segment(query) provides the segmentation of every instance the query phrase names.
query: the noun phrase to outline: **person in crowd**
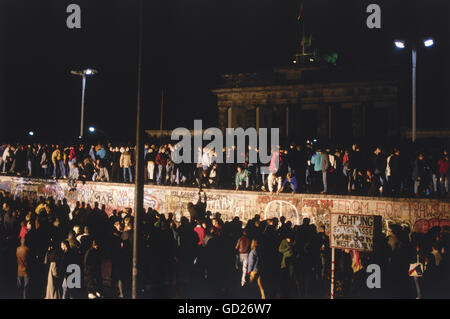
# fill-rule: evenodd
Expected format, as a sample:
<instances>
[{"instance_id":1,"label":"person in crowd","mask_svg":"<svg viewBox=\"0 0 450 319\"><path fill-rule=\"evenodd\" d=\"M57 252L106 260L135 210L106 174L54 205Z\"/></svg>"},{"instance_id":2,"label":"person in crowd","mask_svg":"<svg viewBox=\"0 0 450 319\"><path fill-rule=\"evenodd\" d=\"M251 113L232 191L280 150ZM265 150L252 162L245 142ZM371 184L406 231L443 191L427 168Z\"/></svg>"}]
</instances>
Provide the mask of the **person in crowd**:
<instances>
[{"instance_id":1,"label":"person in crowd","mask_svg":"<svg viewBox=\"0 0 450 319\"><path fill-rule=\"evenodd\" d=\"M393 154L389 159L388 163L389 171L389 179L390 191L395 197L395 195L399 195L401 190L400 187L402 175L401 166L400 150L397 148L395 148Z\"/></svg>"},{"instance_id":2,"label":"person in crowd","mask_svg":"<svg viewBox=\"0 0 450 319\"><path fill-rule=\"evenodd\" d=\"M9 169L9 164L11 160L11 149L13 148L9 144L4 147L2 157L2 173L6 173Z\"/></svg>"},{"instance_id":3,"label":"person in crowd","mask_svg":"<svg viewBox=\"0 0 450 319\"><path fill-rule=\"evenodd\" d=\"M157 184L159 185L163 184L163 181L165 181L166 170L167 162L167 156L165 147L161 147L159 150L158 154L156 155L155 162L158 168L157 173Z\"/></svg>"},{"instance_id":4,"label":"person in crowd","mask_svg":"<svg viewBox=\"0 0 450 319\"><path fill-rule=\"evenodd\" d=\"M438 160L439 174L439 184L441 195L442 196L448 195L449 193L449 179L450 175L449 164L449 158L447 150L443 150L442 157Z\"/></svg>"},{"instance_id":5,"label":"person in crowd","mask_svg":"<svg viewBox=\"0 0 450 319\"><path fill-rule=\"evenodd\" d=\"M372 171L375 179L379 179L381 187L380 190L381 195L383 194L383 190L385 185L386 185L386 159L383 153L381 148L379 146L374 150L374 154L372 160Z\"/></svg>"},{"instance_id":6,"label":"person in crowd","mask_svg":"<svg viewBox=\"0 0 450 319\"><path fill-rule=\"evenodd\" d=\"M377 196L380 192L381 187L381 179L376 176L371 170L366 170L365 181L363 185L363 193L373 197Z\"/></svg>"},{"instance_id":7,"label":"person in crowd","mask_svg":"<svg viewBox=\"0 0 450 319\"><path fill-rule=\"evenodd\" d=\"M328 272L330 261L329 256L330 258L330 241L328 236L326 233L326 229L325 225L321 225L319 226L318 237L319 242L318 246L320 246L320 280L321 278L323 284L325 284L328 277Z\"/></svg>"},{"instance_id":8,"label":"person in crowd","mask_svg":"<svg viewBox=\"0 0 450 319\"><path fill-rule=\"evenodd\" d=\"M72 247L68 240L62 240L61 243L61 269L63 281L62 284L62 299L74 299L78 296L77 292L81 287L81 278L69 279L72 281L70 285L68 283L68 277L69 273L73 271L74 276L76 273L77 269L80 269L80 276L81 274L81 257L77 248L76 247Z\"/></svg>"},{"instance_id":9,"label":"person in crowd","mask_svg":"<svg viewBox=\"0 0 450 319\"><path fill-rule=\"evenodd\" d=\"M298 271L296 263L294 243L292 237L291 233L286 233L284 238L281 242L278 249L279 253L282 254L281 267L282 276L281 293L284 298L298 295L299 290L299 286L296 274Z\"/></svg>"},{"instance_id":10,"label":"person in crowd","mask_svg":"<svg viewBox=\"0 0 450 319\"><path fill-rule=\"evenodd\" d=\"M104 165L101 160L97 160L96 166L95 167L95 171L93 175L93 181L108 182L110 181L109 173L107 169Z\"/></svg>"},{"instance_id":11,"label":"person in crowd","mask_svg":"<svg viewBox=\"0 0 450 319\"><path fill-rule=\"evenodd\" d=\"M196 233L199 239L198 243L196 243L200 246L201 246L205 235L205 230L202 226L202 224L200 220L197 220L195 221L196 225L194 228L194 230Z\"/></svg>"},{"instance_id":12,"label":"person in crowd","mask_svg":"<svg viewBox=\"0 0 450 319\"><path fill-rule=\"evenodd\" d=\"M49 266L47 281L46 294L45 299L61 299L62 295L62 291L61 268L62 267L61 260L61 253L56 244L53 240L50 245L49 249L46 255L46 262Z\"/></svg>"},{"instance_id":13,"label":"person in crowd","mask_svg":"<svg viewBox=\"0 0 450 319\"><path fill-rule=\"evenodd\" d=\"M121 153L119 149L119 147L115 147L115 148L111 150L110 157L109 161L111 162L109 164L111 168L111 181L115 182L119 182L120 180L120 159L122 154Z\"/></svg>"},{"instance_id":14,"label":"person in crowd","mask_svg":"<svg viewBox=\"0 0 450 319\"><path fill-rule=\"evenodd\" d=\"M63 179L67 178L66 176L66 172L64 164L64 155L61 151L59 145L56 145L56 147L51 156L51 160L53 164L53 178L57 178L57 169L59 169L60 175L60 177L65 178Z\"/></svg>"},{"instance_id":15,"label":"person in crowd","mask_svg":"<svg viewBox=\"0 0 450 319\"><path fill-rule=\"evenodd\" d=\"M34 171L35 167L36 158L37 154L36 155L36 150L32 145L28 145L26 150L26 154L27 172L27 176L29 177L33 176Z\"/></svg>"},{"instance_id":16,"label":"person in crowd","mask_svg":"<svg viewBox=\"0 0 450 319\"><path fill-rule=\"evenodd\" d=\"M77 154L74 146L73 145L69 147L68 161L69 167L69 175L71 174L71 170L74 164L75 164L76 167L77 159Z\"/></svg>"},{"instance_id":17,"label":"person in crowd","mask_svg":"<svg viewBox=\"0 0 450 319\"><path fill-rule=\"evenodd\" d=\"M362 178L360 178L363 174L363 157L362 153L358 144L352 144L352 149L350 153L350 161L352 173L351 175L352 177L352 187L351 189L357 193L360 191Z\"/></svg>"},{"instance_id":18,"label":"person in crowd","mask_svg":"<svg viewBox=\"0 0 450 319\"><path fill-rule=\"evenodd\" d=\"M422 153L420 153L414 163L414 166L412 175L412 179L414 182L414 194L415 196L419 196L419 190L421 193L424 189L425 185L424 178L425 180L425 164L424 157Z\"/></svg>"},{"instance_id":19,"label":"person in crowd","mask_svg":"<svg viewBox=\"0 0 450 319\"><path fill-rule=\"evenodd\" d=\"M329 153L325 150L325 151L320 152L321 158L322 182L323 188L323 189L321 193L323 194L327 194L328 192L328 181L330 166L330 157Z\"/></svg>"},{"instance_id":20,"label":"person in crowd","mask_svg":"<svg viewBox=\"0 0 450 319\"><path fill-rule=\"evenodd\" d=\"M11 172L20 176L26 176L27 166L27 152L24 147L23 145L19 145L16 149L14 156L13 166L12 164Z\"/></svg>"},{"instance_id":21,"label":"person in crowd","mask_svg":"<svg viewBox=\"0 0 450 319\"><path fill-rule=\"evenodd\" d=\"M88 298L91 299L102 298L101 287L102 283L101 268L101 260L100 255L99 246L96 240L93 240L90 248L86 252L84 256L84 268L85 284L88 294Z\"/></svg>"},{"instance_id":22,"label":"person in crowd","mask_svg":"<svg viewBox=\"0 0 450 319\"><path fill-rule=\"evenodd\" d=\"M241 165L237 167L237 172L235 178L235 184L236 190L243 189L248 189L249 185L249 178L250 174L248 170L246 169L242 169Z\"/></svg>"},{"instance_id":23,"label":"person in crowd","mask_svg":"<svg viewBox=\"0 0 450 319\"><path fill-rule=\"evenodd\" d=\"M120 166L123 170L123 180L126 184L127 180L127 172L128 174L128 182L131 183L133 182L133 178L131 168L133 164L132 161L132 155L129 147L126 147L125 151L121 154L120 161Z\"/></svg>"},{"instance_id":24,"label":"person in crowd","mask_svg":"<svg viewBox=\"0 0 450 319\"><path fill-rule=\"evenodd\" d=\"M156 158L155 145L151 145L153 146L149 147L145 156L145 159L147 171L147 180L153 182L155 181L155 177L154 179L155 173L155 162Z\"/></svg>"},{"instance_id":25,"label":"person in crowd","mask_svg":"<svg viewBox=\"0 0 450 319\"><path fill-rule=\"evenodd\" d=\"M39 164L42 170L41 177L46 178L48 178L49 168L50 161L48 149L45 145L38 154Z\"/></svg>"},{"instance_id":26,"label":"person in crowd","mask_svg":"<svg viewBox=\"0 0 450 319\"><path fill-rule=\"evenodd\" d=\"M281 188L282 180L280 167L282 162L279 147L277 146L271 150L271 157L270 161L269 166L268 176L266 181L268 190L272 195L274 190L273 187L276 182L277 186L276 192L277 191ZM263 192L266 188L263 184L262 188Z\"/></svg>"},{"instance_id":27,"label":"person in crowd","mask_svg":"<svg viewBox=\"0 0 450 319\"><path fill-rule=\"evenodd\" d=\"M220 184L220 178L219 180L220 174L219 172L218 174L218 164L216 163L214 163L209 173L208 182L208 186L213 188L217 188ZM251 177L251 174L250 175Z\"/></svg>"},{"instance_id":28,"label":"person in crowd","mask_svg":"<svg viewBox=\"0 0 450 319\"><path fill-rule=\"evenodd\" d=\"M260 257L260 252L258 247L259 245L258 241L254 239L251 243L249 256L248 257L248 266L249 282L250 284L256 282L258 286L260 294L260 299L266 299L263 283L261 279L261 265L262 261Z\"/></svg>"},{"instance_id":29,"label":"person in crowd","mask_svg":"<svg viewBox=\"0 0 450 319\"><path fill-rule=\"evenodd\" d=\"M342 161L343 165L343 174L345 177L347 192L348 193L350 193L352 189L352 182L353 178L350 159L350 154L349 150L346 149L343 155Z\"/></svg>"},{"instance_id":30,"label":"person in crowd","mask_svg":"<svg viewBox=\"0 0 450 319\"><path fill-rule=\"evenodd\" d=\"M99 144L96 148L97 150L95 154L95 158L98 160L99 159L102 161L106 159L107 153L103 145Z\"/></svg>"},{"instance_id":31,"label":"person in crowd","mask_svg":"<svg viewBox=\"0 0 450 319\"><path fill-rule=\"evenodd\" d=\"M201 163L203 171L208 171L210 168L212 164L212 158L213 150L207 149L208 148L203 148Z\"/></svg>"},{"instance_id":32,"label":"person in crowd","mask_svg":"<svg viewBox=\"0 0 450 319\"><path fill-rule=\"evenodd\" d=\"M422 290L423 292L423 283L422 278L424 274L424 267L426 264L426 259L423 249L418 243L415 248L415 253L413 258L411 258L410 263L414 267L410 267L409 271L409 275L413 280L416 292L416 299L422 299L423 297Z\"/></svg>"},{"instance_id":33,"label":"person in crowd","mask_svg":"<svg viewBox=\"0 0 450 319\"><path fill-rule=\"evenodd\" d=\"M314 169L312 179L312 185L314 190L317 191L319 190L322 183L321 184L322 170L322 156L320 150L321 149L317 149L313 156L312 154L311 161L312 166L313 165Z\"/></svg>"},{"instance_id":34,"label":"person in crowd","mask_svg":"<svg viewBox=\"0 0 450 319\"><path fill-rule=\"evenodd\" d=\"M327 194L331 189L332 194L337 192L336 188L337 180L339 179L336 175L336 170L339 164L338 163L340 156L341 155L337 152L334 153L330 148L328 148L324 151L328 154L329 165L326 176L327 178Z\"/></svg>"},{"instance_id":35,"label":"person in crowd","mask_svg":"<svg viewBox=\"0 0 450 319\"><path fill-rule=\"evenodd\" d=\"M241 235L238 239L235 248L238 254L237 257L237 267L241 272L241 286L244 286L246 282L247 271L248 267L248 259L250 248L251 241L250 240L247 235L247 231L243 230Z\"/></svg>"},{"instance_id":36,"label":"person in crowd","mask_svg":"<svg viewBox=\"0 0 450 319\"><path fill-rule=\"evenodd\" d=\"M93 162L97 161L96 160L96 149L95 145L91 145L90 149L89 150L88 155Z\"/></svg>"},{"instance_id":37,"label":"person in crowd","mask_svg":"<svg viewBox=\"0 0 450 319\"><path fill-rule=\"evenodd\" d=\"M17 281L18 295L20 298L27 299L30 297L30 285L31 263L32 261L30 251L26 244L25 236L20 237L20 246L16 249L17 265Z\"/></svg>"},{"instance_id":38,"label":"person in crowd","mask_svg":"<svg viewBox=\"0 0 450 319\"><path fill-rule=\"evenodd\" d=\"M165 169L166 173L164 185L174 185L176 180L179 182L179 180L177 180L177 176L175 169L175 164L173 160L173 148L171 144L169 144L168 146L167 144L166 155L167 161Z\"/></svg>"},{"instance_id":39,"label":"person in crowd","mask_svg":"<svg viewBox=\"0 0 450 319\"><path fill-rule=\"evenodd\" d=\"M286 185L289 185L290 190L292 194L295 194L297 190L298 186L297 178L290 173L287 173L286 176L285 180L283 182L282 187L276 192L278 193L283 192L284 189Z\"/></svg>"}]
</instances>

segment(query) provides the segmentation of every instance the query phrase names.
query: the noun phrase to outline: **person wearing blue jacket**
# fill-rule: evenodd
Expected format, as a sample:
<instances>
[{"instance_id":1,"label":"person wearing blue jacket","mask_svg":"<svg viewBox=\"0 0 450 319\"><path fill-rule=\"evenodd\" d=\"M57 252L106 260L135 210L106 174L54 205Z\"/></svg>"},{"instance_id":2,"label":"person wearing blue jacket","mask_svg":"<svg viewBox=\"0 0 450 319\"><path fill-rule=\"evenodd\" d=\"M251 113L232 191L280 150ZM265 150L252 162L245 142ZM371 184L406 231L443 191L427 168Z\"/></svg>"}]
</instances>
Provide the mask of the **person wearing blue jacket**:
<instances>
[{"instance_id":1,"label":"person wearing blue jacket","mask_svg":"<svg viewBox=\"0 0 450 319\"><path fill-rule=\"evenodd\" d=\"M313 185L313 189L317 191L320 189L320 186L322 178L322 155L320 154L320 150L316 150L314 154L311 159L311 163L314 167L313 180L312 179Z\"/></svg>"},{"instance_id":2,"label":"person wearing blue jacket","mask_svg":"<svg viewBox=\"0 0 450 319\"><path fill-rule=\"evenodd\" d=\"M266 299L264 289L262 285L261 277L260 264L260 256L258 246L258 241L256 240L252 240L251 245L251 249L248 258L248 265L249 283L252 284L255 280L256 279L257 284L259 288L261 296L261 299Z\"/></svg>"},{"instance_id":3,"label":"person wearing blue jacket","mask_svg":"<svg viewBox=\"0 0 450 319\"><path fill-rule=\"evenodd\" d=\"M102 145L95 154L95 158L101 158L99 159L104 160L106 156L106 151Z\"/></svg>"},{"instance_id":4,"label":"person wearing blue jacket","mask_svg":"<svg viewBox=\"0 0 450 319\"><path fill-rule=\"evenodd\" d=\"M279 193L283 191L286 184L289 184L291 191L292 189L292 194L295 194L298 186L297 178L290 173L287 173L284 181L281 188L276 192Z\"/></svg>"}]
</instances>

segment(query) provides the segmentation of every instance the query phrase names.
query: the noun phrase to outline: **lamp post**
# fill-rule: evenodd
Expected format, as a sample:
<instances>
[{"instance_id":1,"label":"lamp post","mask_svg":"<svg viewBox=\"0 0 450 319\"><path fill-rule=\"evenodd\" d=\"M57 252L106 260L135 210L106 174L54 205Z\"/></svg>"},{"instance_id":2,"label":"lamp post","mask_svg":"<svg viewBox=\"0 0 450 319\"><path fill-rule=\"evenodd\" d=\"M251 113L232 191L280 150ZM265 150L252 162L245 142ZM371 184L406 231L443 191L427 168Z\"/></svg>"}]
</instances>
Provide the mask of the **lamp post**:
<instances>
[{"instance_id":1,"label":"lamp post","mask_svg":"<svg viewBox=\"0 0 450 319\"><path fill-rule=\"evenodd\" d=\"M144 30L143 19L143 0L138 0L138 23L139 27L138 36L138 62L137 69L138 73L137 84L137 91L136 136L136 145L135 154L136 158L135 175L134 211L135 215L134 222L133 250L132 267L132 299L137 299L142 289L142 285L141 281L142 277L141 271L141 233L142 215L144 195L144 154L143 131L142 89L142 69L143 47L143 34Z\"/></svg>"},{"instance_id":2,"label":"lamp post","mask_svg":"<svg viewBox=\"0 0 450 319\"><path fill-rule=\"evenodd\" d=\"M412 135L412 142L415 142L416 138L416 78L417 56L417 45L413 42L411 46L412 58ZM406 45L405 41L401 40L395 40L394 42L395 46L399 49L405 49ZM428 38L423 41L424 47L430 47L434 45L434 39Z\"/></svg>"},{"instance_id":3,"label":"lamp post","mask_svg":"<svg viewBox=\"0 0 450 319\"><path fill-rule=\"evenodd\" d=\"M84 104L85 98L86 80L87 76L90 76L95 74L99 72L98 71L93 69L86 69L81 71L77 71L71 70L71 74L79 76L83 77L82 78L82 93L81 110L80 131L80 133L79 138L82 139L83 138L84 124Z\"/></svg>"}]
</instances>

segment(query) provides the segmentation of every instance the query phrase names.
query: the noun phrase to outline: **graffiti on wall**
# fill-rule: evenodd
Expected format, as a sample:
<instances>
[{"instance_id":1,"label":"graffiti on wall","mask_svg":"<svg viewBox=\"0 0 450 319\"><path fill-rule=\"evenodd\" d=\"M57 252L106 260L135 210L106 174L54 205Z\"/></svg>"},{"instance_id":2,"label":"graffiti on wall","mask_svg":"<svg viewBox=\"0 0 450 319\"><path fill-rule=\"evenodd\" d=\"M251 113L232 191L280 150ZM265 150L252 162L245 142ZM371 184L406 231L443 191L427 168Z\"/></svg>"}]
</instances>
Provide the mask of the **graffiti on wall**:
<instances>
[{"instance_id":1,"label":"graffiti on wall","mask_svg":"<svg viewBox=\"0 0 450 319\"><path fill-rule=\"evenodd\" d=\"M275 217L279 218L282 216L286 217L287 220L291 220L295 224L300 224L300 220L301 214L299 214L297 207L289 201L281 200L273 200L268 203L265 208L264 213L264 219L271 218Z\"/></svg>"},{"instance_id":2,"label":"graffiti on wall","mask_svg":"<svg viewBox=\"0 0 450 319\"><path fill-rule=\"evenodd\" d=\"M302 213L309 213L315 216L324 216L330 213L365 214L376 215L382 216L386 226L389 222L401 224L407 224L410 228L425 232L434 225L446 225L450 223L450 202L424 199L400 199L396 200L366 199L358 199L328 198L303 198Z\"/></svg>"},{"instance_id":3,"label":"graffiti on wall","mask_svg":"<svg viewBox=\"0 0 450 319\"><path fill-rule=\"evenodd\" d=\"M330 213L339 213L373 215L381 215L386 225L390 222L409 225L414 230L424 232L434 226L450 225L450 200L405 199L359 198L354 197L350 198L342 196L325 196L302 194L288 194L270 195L266 193L254 192L239 192L227 190L206 190L207 200L207 209L213 213L220 212L224 220L230 220L237 216L241 221L246 221L252 218L257 214L264 218L271 218L284 216L294 224L301 224L304 218L309 218L312 223L329 226ZM114 209L120 210L134 207L134 186L126 185L88 182L84 184L79 183L75 191L71 191L65 181L41 180L0 176L0 189L7 191L17 196L26 197L36 199L41 196L46 197L52 197L56 200L67 199L69 205L73 208L78 200L92 205L96 202L105 206L107 214L111 214ZM183 216L189 216L187 208L189 202L196 203L199 198L198 189L178 187L166 187L146 185L144 191L144 207L154 209L163 214L173 213L177 221Z\"/></svg>"}]
</instances>

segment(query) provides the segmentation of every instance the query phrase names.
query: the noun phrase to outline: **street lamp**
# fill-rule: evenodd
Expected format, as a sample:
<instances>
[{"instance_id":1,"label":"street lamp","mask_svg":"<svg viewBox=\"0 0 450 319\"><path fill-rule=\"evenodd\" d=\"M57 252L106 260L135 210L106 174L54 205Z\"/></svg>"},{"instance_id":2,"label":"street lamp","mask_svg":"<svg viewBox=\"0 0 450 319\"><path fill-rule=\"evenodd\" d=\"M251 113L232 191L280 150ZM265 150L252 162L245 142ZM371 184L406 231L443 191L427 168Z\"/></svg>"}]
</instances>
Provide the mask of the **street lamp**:
<instances>
[{"instance_id":1,"label":"street lamp","mask_svg":"<svg viewBox=\"0 0 450 319\"><path fill-rule=\"evenodd\" d=\"M428 39L424 40L424 43L425 47L430 47L434 45L434 40L432 39Z\"/></svg>"},{"instance_id":2,"label":"street lamp","mask_svg":"<svg viewBox=\"0 0 450 319\"><path fill-rule=\"evenodd\" d=\"M412 42L411 48L412 54L412 141L415 142L416 138L416 76L417 54L417 48L416 43ZM405 41L401 40L395 40L394 42L395 46L399 49L405 49L406 45ZM431 47L434 45L434 41L432 38L428 38L422 41L425 47Z\"/></svg>"},{"instance_id":3,"label":"street lamp","mask_svg":"<svg viewBox=\"0 0 450 319\"><path fill-rule=\"evenodd\" d=\"M86 80L87 76L90 76L95 74L99 72L97 70L89 68L81 71L77 71L71 70L71 74L79 76L83 77L82 78L82 91L81 112L80 134L79 138L82 139L83 137L84 114L84 102L85 98Z\"/></svg>"},{"instance_id":4,"label":"street lamp","mask_svg":"<svg viewBox=\"0 0 450 319\"><path fill-rule=\"evenodd\" d=\"M89 125L88 131L93 134L97 134L98 133L102 134L106 137L110 136L109 135L107 132L99 128L92 125L90 127Z\"/></svg>"},{"instance_id":5,"label":"street lamp","mask_svg":"<svg viewBox=\"0 0 450 319\"><path fill-rule=\"evenodd\" d=\"M403 41L396 40L395 43L396 47L401 49L405 48L405 42Z\"/></svg>"}]
</instances>

